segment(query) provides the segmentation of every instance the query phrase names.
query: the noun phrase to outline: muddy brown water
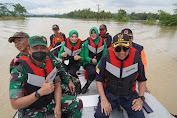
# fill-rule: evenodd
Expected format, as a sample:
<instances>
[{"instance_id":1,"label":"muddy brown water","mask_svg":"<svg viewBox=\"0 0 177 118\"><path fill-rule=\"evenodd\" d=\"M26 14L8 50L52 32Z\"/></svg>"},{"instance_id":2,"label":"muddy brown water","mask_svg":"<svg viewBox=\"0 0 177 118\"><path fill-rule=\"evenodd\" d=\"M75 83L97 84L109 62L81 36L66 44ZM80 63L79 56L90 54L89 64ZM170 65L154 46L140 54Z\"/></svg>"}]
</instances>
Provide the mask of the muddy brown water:
<instances>
[{"instance_id":1,"label":"muddy brown water","mask_svg":"<svg viewBox=\"0 0 177 118\"><path fill-rule=\"evenodd\" d=\"M152 94L158 99L160 103L166 107L168 111L174 114L177 114L177 27L167 27L154 25L152 26L148 25L144 25L140 22L136 22L120 23L112 21L92 21L71 19L51 18L28 18L24 20L20 20L0 21L0 65L0 83L1 81L0 88L0 118L9 118L13 116L15 112L12 108L10 104L9 95L9 77L10 79L9 70L9 65L11 60L18 54L18 50L15 48L13 43L8 43L8 38L16 32L21 31L27 32L30 36L37 35L42 35L47 37L49 43L49 37L52 33L51 28L53 24L58 24L61 32L65 33L66 37L68 37L70 31L74 29L79 32L79 36L82 40L86 39L89 35L89 29L94 26L98 28L100 24L107 24L108 32L113 36L118 33L124 28L131 28L133 32L134 36L134 42L138 43L144 46L145 51L148 64L147 71L147 79L148 77L147 85Z\"/></svg>"}]
</instances>

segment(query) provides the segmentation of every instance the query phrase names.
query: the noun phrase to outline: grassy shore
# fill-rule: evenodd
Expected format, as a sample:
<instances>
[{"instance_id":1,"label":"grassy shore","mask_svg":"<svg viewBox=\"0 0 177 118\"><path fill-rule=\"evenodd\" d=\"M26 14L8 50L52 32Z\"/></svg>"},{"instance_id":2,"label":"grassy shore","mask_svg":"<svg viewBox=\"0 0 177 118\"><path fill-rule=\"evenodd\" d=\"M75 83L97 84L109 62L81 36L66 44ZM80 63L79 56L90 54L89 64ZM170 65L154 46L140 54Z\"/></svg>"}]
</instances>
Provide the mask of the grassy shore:
<instances>
[{"instance_id":1,"label":"grassy shore","mask_svg":"<svg viewBox=\"0 0 177 118\"><path fill-rule=\"evenodd\" d=\"M20 16L16 17L8 16L2 16L4 17L0 17L0 20L21 20L26 18L24 17L18 17Z\"/></svg>"}]
</instances>

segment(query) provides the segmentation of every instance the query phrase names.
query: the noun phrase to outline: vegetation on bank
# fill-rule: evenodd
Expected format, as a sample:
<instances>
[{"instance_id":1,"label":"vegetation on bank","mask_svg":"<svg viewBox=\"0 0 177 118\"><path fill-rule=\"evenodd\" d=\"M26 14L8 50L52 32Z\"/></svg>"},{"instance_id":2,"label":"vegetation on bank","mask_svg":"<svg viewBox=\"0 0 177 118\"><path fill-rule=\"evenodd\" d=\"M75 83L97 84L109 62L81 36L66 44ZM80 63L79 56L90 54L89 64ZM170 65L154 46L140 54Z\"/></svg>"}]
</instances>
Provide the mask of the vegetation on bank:
<instances>
[{"instance_id":1,"label":"vegetation on bank","mask_svg":"<svg viewBox=\"0 0 177 118\"><path fill-rule=\"evenodd\" d=\"M123 22L127 22L133 20L143 20L145 21L144 24L155 25L153 24L158 24L166 26L177 26L177 8L175 9L174 10L174 14L172 15L164 11L160 10L159 9L158 13L138 13L132 12L131 14L127 14L126 10L121 9L117 11L119 12L114 14L110 12L106 12L103 10L98 13L98 12L91 11L90 7L89 9L77 10L62 15L58 15L57 17L64 18L69 18L86 19L100 19L98 20L111 19L117 21ZM173 4L176 6L177 6L177 4ZM158 21L160 22L157 22Z\"/></svg>"},{"instance_id":2,"label":"vegetation on bank","mask_svg":"<svg viewBox=\"0 0 177 118\"><path fill-rule=\"evenodd\" d=\"M111 20L123 22L127 22L133 20L141 20L146 21L142 23L152 25L159 23L158 24L166 26L177 26L177 4L174 4L175 7L176 5L176 9L174 9L174 14L172 14L172 15L164 11L160 10L159 9L158 13L138 13L132 12L131 14L127 14L127 13L125 10L121 9L116 13L106 12L103 10L98 13L98 12L93 11L92 12L90 8L81 10L77 10L61 15L28 15L31 17L39 17L37 16L44 17L50 17L69 18L83 19L104 20ZM12 20L21 19L25 19L25 15L27 12L27 11L24 6L22 6L18 3L19 4L7 3L0 3L0 20ZM156 21L158 20L159 22Z\"/></svg>"},{"instance_id":3,"label":"vegetation on bank","mask_svg":"<svg viewBox=\"0 0 177 118\"><path fill-rule=\"evenodd\" d=\"M19 4L7 3L2 4L4 3L0 3L0 20L9 20L24 19L25 17L25 15L23 14L27 13L27 9L26 11L25 7L22 6L18 3Z\"/></svg>"}]
</instances>

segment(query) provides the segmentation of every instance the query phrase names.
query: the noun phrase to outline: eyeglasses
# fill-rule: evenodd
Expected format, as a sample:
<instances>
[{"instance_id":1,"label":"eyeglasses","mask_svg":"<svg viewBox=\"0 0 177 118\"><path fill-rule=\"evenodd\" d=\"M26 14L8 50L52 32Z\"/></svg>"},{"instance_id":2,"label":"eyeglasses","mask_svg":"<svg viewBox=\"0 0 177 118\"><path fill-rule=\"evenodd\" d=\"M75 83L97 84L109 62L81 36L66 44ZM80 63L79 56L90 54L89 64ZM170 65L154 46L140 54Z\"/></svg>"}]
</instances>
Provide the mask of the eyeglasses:
<instances>
[{"instance_id":1,"label":"eyeglasses","mask_svg":"<svg viewBox=\"0 0 177 118\"><path fill-rule=\"evenodd\" d=\"M128 52L130 48L131 47L127 47L123 46L122 47L118 46L115 48L115 52L121 52L122 48L124 52Z\"/></svg>"}]
</instances>

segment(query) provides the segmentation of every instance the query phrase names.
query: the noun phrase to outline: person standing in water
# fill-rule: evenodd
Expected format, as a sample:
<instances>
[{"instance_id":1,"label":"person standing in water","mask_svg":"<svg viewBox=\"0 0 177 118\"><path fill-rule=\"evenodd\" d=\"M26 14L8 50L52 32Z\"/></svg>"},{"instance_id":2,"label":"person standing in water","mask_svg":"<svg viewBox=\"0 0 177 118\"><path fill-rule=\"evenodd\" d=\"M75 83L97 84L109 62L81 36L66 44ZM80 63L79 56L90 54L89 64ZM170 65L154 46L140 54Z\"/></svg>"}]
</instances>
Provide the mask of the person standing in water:
<instances>
[{"instance_id":1,"label":"person standing in water","mask_svg":"<svg viewBox=\"0 0 177 118\"><path fill-rule=\"evenodd\" d=\"M98 63L99 63L102 56L106 55L106 51L107 47L106 42L100 37L99 36L98 29L96 27L92 27L89 32L90 36L91 37L88 37L84 44L84 57L85 61L83 63L84 69L88 72L88 76L86 84L84 86L81 91L83 94L86 93L87 90L90 85L95 78L96 74L96 67Z\"/></svg>"}]
</instances>

